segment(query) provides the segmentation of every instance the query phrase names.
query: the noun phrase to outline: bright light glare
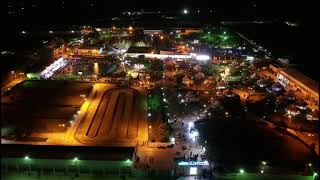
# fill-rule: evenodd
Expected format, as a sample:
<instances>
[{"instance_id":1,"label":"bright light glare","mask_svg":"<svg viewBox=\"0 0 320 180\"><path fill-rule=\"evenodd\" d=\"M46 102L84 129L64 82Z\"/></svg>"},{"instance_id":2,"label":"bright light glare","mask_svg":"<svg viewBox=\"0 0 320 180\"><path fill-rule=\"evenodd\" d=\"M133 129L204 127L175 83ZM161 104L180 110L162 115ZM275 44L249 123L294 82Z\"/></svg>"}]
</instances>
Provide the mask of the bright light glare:
<instances>
[{"instance_id":1,"label":"bright light glare","mask_svg":"<svg viewBox=\"0 0 320 180\"><path fill-rule=\"evenodd\" d=\"M197 175L197 167L190 167L190 175Z\"/></svg>"},{"instance_id":2,"label":"bright light glare","mask_svg":"<svg viewBox=\"0 0 320 180\"><path fill-rule=\"evenodd\" d=\"M60 58L54 62L44 70L40 73L40 76L46 79L50 78L54 73L54 72L63 67L67 64L67 61L62 58L64 57L62 57Z\"/></svg>"},{"instance_id":3,"label":"bright light glare","mask_svg":"<svg viewBox=\"0 0 320 180\"><path fill-rule=\"evenodd\" d=\"M195 56L196 60L203 61L209 60L211 58L207 55L196 55L196 58Z\"/></svg>"},{"instance_id":4,"label":"bright light glare","mask_svg":"<svg viewBox=\"0 0 320 180\"><path fill-rule=\"evenodd\" d=\"M171 139L172 144L173 143L175 143L175 138L173 136Z\"/></svg>"},{"instance_id":5,"label":"bright light glare","mask_svg":"<svg viewBox=\"0 0 320 180\"><path fill-rule=\"evenodd\" d=\"M75 156L74 161L78 161L78 158L76 157Z\"/></svg>"},{"instance_id":6,"label":"bright light glare","mask_svg":"<svg viewBox=\"0 0 320 180\"><path fill-rule=\"evenodd\" d=\"M184 9L183 12L183 14L188 14L188 10L186 9Z\"/></svg>"},{"instance_id":7,"label":"bright light glare","mask_svg":"<svg viewBox=\"0 0 320 180\"><path fill-rule=\"evenodd\" d=\"M189 122L188 124L188 128L189 130L194 127L194 123L193 122Z\"/></svg>"},{"instance_id":8,"label":"bright light glare","mask_svg":"<svg viewBox=\"0 0 320 180\"><path fill-rule=\"evenodd\" d=\"M24 159L28 160L29 158L29 156L25 156Z\"/></svg>"},{"instance_id":9,"label":"bright light glare","mask_svg":"<svg viewBox=\"0 0 320 180\"><path fill-rule=\"evenodd\" d=\"M245 170L241 169L238 171L242 174L245 172L243 171Z\"/></svg>"},{"instance_id":10,"label":"bright light glare","mask_svg":"<svg viewBox=\"0 0 320 180\"><path fill-rule=\"evenodd\" d=\"M198 131L192 131L194 132L190 133L190 136L194 141L196 136L197 137L199 135Z\"/></svg>"}]
</instances>

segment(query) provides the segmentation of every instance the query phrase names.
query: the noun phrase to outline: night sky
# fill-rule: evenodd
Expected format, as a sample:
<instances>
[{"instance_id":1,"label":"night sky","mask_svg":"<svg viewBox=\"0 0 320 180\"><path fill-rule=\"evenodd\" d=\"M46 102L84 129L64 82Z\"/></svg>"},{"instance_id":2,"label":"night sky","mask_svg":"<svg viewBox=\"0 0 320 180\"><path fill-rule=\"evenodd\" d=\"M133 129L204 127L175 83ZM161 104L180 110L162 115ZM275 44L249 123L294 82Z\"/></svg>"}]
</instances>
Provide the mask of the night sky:
<instances>
[{"instance_id":1,"label":"night sky","mask_svg":"<svg viewBox=\"0 0 320 180\"><path fill-rule=\"evenodd\" d=\"M41 28L45 29L58 28L61 26L82 25L103 25L108 26L112 23L111 18L116 17L121 17L122 13L126 11L160 11L171 16L182 16L182 10L185 8L190 11L189 17L199 9L201 13L200 18L215 22L224 21L260 21L267 20L279 22L283 22L288 21L300 23L299 29L296 34L285 37L282 35L275 36L275 29L269 34L267 29L263 32L258 32L267 40L266 45L271 44L271 46L280 46L286 51L291 51L294 57L299 62L301 58L306 67L309 71L311 76L316 77L316 69L313 65L317 59L315 46L313 46L316 32L315 27L318 20L316 16L317 11L315 3L308 1L261 1L257 2L248 0L236 1L194 0L148 0L115 1L103 0L26 0L9 0L1 2L3 11L1 11L5 26L4 30L8 32L19 29Z\"/></svg>"},{"instance_id":2,"label":"night sky","mask_svg":"<svg viewBox=\"0 0 320 180\"><path fill-rule=\"evenodd\" d=\"M7 23L13 24L14 22L25 23L43 24L54 23L60 24L72 22L73 23L89 23L94 20L108 18L119 15L124 11L133 11L137 10L152 11L161 11L175 13L181 13L182 9L185 8L195 11L199 9L203 13L212 10L215 17L228 20L229 19L235 20L244 18L251 19L286 19L298 21L306 20L316 14L315 7L311 4L301 4L292 0L290 3L280 3L276 1L259 2L249 1L239 1L188 0L184 1L178 0L156 0L152 1L142 0L120 1L98 0L53 0L49 1L45 0L8 0L4 5L4 9L3 14Z\"/></svg>"}]
</instances>

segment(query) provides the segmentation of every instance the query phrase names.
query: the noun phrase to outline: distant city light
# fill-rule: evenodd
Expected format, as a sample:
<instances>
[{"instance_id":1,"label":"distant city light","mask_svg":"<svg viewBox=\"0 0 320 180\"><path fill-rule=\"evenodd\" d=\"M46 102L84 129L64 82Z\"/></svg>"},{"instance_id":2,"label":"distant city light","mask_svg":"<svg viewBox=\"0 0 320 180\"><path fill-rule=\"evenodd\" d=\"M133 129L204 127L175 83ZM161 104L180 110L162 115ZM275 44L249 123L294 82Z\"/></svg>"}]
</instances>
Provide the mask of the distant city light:
<instances>
[{"instance_id":1,"label":"distant city light","mask_svg":"<svg viewBox=\"0 0 320 180\"><path fill-rule=\"evenodd\" d=\"M183 12L183 14L188 14L189 13L187 9L184 9Z\"/></svg>"},{"instance_id":2,"label":"distant city light","mask_svg":"<svg viewBox=\"0 0 320 180\"><path fill-rule=\"evenodd\" d=\"M151 117L151 113L148 113L148 117Z\"/></svg>"},{"instance_id":3,"label":"distant city light","mask_svg":"<svg viewBox=\"0 0 320 180\"><path fill-rule=\"evenodd\" d=\"M266 161L262 161L262 164L265 165L266 165Z\"/></svg>"},{"instance_id":4,"label":"distant city light","mask_svg":"<svg viewBox=\"0 0 320 180\"><path fill-rule=\"evenodd\" d=\"M72 160L74 161L78 161L78 157L76 157Z\"/></svg>"},{"instance_id":5,"label":"distant city light","mask_svg":"<svg viewBox=\"0 0 320 180\"><path fill-rule=\"evenodd\" d=\"M242 174L245 172L244 169L240 169L239 172Z\"/></svg>"},{"instance_id":6,"label":"distant city light","mask_svg":"<svg viewBox=\"0 0 320 180\"><path fill-rule=\"evenodd\" d=\"M133 29L132 25L131 27L130 25L128 28L129 31L132 31Z\"/></svg>"},{"instance_id":7,"label":"distant city light","mask_svg":"<svg viewBox=\"0 0 320 180\"><path fill-rule=\"evenodd\" d=\"M29 156L25 156L24 159L27 160L29 159Z\"/></svg>"},{"instance_id":8,"label":"distant city light","mask_svg":"<svg viewBox=\"0 0 320 180\"><path fill-rule=\"evenodd\" d=\"M26 31L23 31L20 33L25 34L26 34Z\"/></svg>"},{"instance_id":9,"label":"distant city light","mask_svg":"<svg viewBox=\"0 0 320 180\"><path fill-rule=\"evenodd\" d=\"M52 34L53 32L54 31L50 30L49 33Z\"/></svg>"},{"instance_id":10,"label":"distant city light","mask_svg":"<svg viewBox=\"0 0 320 180\"><path fill-rule=\"evenodd\" d=\"M265 171L261 170L260 173L263 174L264 172Z\"/></svg>"}]
</instances>

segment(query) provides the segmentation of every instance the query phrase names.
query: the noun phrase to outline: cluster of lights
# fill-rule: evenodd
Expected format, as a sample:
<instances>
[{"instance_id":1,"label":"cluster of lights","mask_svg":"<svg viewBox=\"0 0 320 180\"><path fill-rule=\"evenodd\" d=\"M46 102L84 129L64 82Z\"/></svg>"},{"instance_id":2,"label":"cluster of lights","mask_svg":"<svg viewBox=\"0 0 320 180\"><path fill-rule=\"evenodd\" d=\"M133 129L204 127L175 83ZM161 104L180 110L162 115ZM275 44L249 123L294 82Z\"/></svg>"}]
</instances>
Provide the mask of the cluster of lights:
<instances>
[{"instance_id":1,"label":"cluster of lights","mask_svg":"<svg viewBox=\"0 0 320 180\"><path fill-rule=\"evenodd\" d=\"M59 69L63 67L67 64L67 61L62 58L64 57L62 57L60 58L54 62L44 70L40 73L40 76L46 79L50 78L54 73L55 72Z\"/></svg>"},{"instance_id":2,"label":"cluster of lights","mask_svg":"<svg viewBox=\"0 0 320 180\"><path fill-rule=\"evenodd\" d=\"M198 131L193 131L190 133L190 138L191 136L192 140L195 140L196 137L199 136L199 135Z\"/></svg>"}]
</instances>

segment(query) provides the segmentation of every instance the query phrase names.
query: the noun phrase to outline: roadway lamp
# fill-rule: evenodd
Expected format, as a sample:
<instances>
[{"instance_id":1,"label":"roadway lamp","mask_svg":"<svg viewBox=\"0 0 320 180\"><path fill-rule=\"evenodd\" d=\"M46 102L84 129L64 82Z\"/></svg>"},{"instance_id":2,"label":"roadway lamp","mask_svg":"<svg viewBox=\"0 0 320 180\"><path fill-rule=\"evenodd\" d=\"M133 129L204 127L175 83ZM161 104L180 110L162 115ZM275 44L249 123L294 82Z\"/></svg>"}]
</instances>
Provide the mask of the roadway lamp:
<instances>
[{"instance_id":1,"label":"roadway lamp","mask_svg":"<svg viewBox=\"0 0 320 180\"><path fill-rule=\"evenodd\" d=\"M242 174L245 172L244 169L240 169L239 172Z\"/></svg>"},{"instance_id":2,"label":"roadway lamp","mask_svg":"<svg viewBox=\"0 0 320 180\"><path fill-rule=\"evenodd\" d=\"M25 160L29 160L29 156L28 155L24 157Z\"/></svg>"}]
</instances>

